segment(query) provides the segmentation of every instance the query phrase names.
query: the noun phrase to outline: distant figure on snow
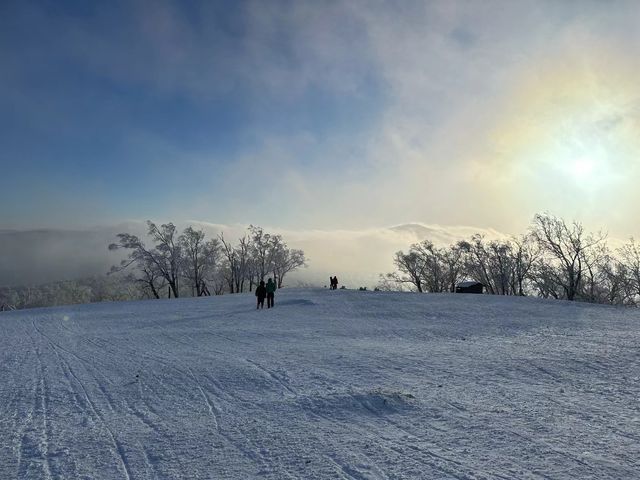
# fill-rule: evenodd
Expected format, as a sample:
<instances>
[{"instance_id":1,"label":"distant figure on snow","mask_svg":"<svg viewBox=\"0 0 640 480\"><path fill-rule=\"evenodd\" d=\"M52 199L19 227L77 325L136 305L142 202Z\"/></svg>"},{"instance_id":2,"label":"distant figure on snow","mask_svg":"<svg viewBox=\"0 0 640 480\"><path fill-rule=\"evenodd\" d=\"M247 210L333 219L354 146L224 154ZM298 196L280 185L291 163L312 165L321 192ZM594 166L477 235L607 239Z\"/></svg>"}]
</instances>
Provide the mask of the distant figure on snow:
<instances>
[{"instance_id":1,"label":"distant figure on snow","mask_svg":"<svg viewBox=\"0 0 640 480\"><path fill-rule=\"evenodd\" d=\"M275 282L270 278L269 277L266 287L267 304L268 308L272 308L274 305L274 295L277 287L276 286Z\"/></svg>"},{"instance_id":2,"label":"distant figure on snow","mask_svg":"<svg viewBox=\"0 0 640 480\"><path fill-rule=\"evenodd\" d=\"M338 287L338 281L337 276L333 276L335 277L330 277L331 284L331 288L332 290L336 290Z\"/></svg>"},{"instance_id":3,"label":"distant figure on snow","mask_svg":"<svg viewBox=\"0 0 640 480\"><path fill-rule=\"evenodd\" d=\"M256 289L255 296L256 294L257 300L257 305L256 309L263 308L264 308L264 302L265 298L267 295L267 289L265 285L264 281L261 281L259 286Z\"/></svg>"}]
</instances>

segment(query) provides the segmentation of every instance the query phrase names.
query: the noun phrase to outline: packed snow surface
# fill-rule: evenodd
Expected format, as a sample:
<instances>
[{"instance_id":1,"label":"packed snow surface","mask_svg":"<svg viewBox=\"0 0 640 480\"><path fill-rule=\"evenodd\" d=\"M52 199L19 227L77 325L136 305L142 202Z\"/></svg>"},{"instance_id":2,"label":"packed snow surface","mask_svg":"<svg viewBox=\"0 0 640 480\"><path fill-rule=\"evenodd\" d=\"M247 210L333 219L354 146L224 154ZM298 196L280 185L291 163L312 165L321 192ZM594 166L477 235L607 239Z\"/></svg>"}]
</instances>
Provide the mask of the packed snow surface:
<instances>
[{"instance_id":1,"label":"packed snow surface","mask_svg":"<svg viewBox=\"0 0 640 480\"><path fill-rule=\"evenodd\" d=\"M256 311L252 295L89 305L0 313L0 479L164 479L331 478L538 479L640 478L640 323L638 311L567 302L474 295L447 295L284 289L277 292L275 309Z\"/></svg>"}]
</instances>

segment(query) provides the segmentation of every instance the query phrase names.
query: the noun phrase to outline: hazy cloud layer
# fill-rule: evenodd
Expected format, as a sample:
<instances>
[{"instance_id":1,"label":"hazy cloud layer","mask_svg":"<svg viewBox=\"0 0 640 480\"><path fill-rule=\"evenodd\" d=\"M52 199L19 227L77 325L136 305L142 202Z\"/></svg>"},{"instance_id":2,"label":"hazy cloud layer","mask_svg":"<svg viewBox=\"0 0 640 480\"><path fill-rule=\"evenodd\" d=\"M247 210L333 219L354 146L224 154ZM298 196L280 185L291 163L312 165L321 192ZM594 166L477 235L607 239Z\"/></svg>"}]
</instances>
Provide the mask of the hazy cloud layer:
<instances>
[{"instance_id":1,"label":"hazy cloud layer","mask_svg":"<svg viewBox=\"0 0 640 480\"><path fill-rule=\"evenodd\" d=\"M605 228L620 236L640 233L637 224L630 222L638 197L639 164L636 159L640 146L640 93L637 84L640 37L632 25L640 15L638 3L617 1L610 7L598 2L569 3L549 2L485 2L481 4L446 2L407 2L400 8L384 4L360 4L343 12L368 33L362 54L383 86L380 111L366 130L350 136L321 137L311 130L304 135L267 136L256 150L247 152L225 170L212 198L237 198L230 207L236 216L304 226L325 225L349 228L413 221L488 225L513 233L525 229L533 214L546 210L583 221L592 228ZM256 165L270 165L257 175L251 175ZM239 191L250 191L253 195L238 198ZM195 212L204 217L209 206Z\"/></svg>"},{"instance_id":2,"label":"hazy cloud layer","mask_svg":"<svg viewBox=\"0 0 640 480\"><path fill-rule=\"evenodd\" d=\"M0 286L15 285L30 285L62 280L68 280L107 273L112 265L119 262L121 256L116 252L109 252L107 248L109 243L115 241L115 234L121 229L115 228L103 228L92 230L54 230L48 229L25 231L0 231Z\"/></svg>"},{"instance_id":3,"label":"hazy cloud layer","mask_svg":"<svg viewBox=\"0 0 640 480\"><path fill-rule=\"evenodd\" d=\"M474 233L483 233L489 238L498 238L502 236L499 232L468 227L446 227L435 225L410 224L393 227L358 231L354 230L307 230L301 231L276 229L265 227L266 232L281 233L291 248L303 248L309 261L309 267L291 275L288 284L293 285L303 282L319 286L326 284L329 275L338 275L343 284L352 287L364 286L373 287L377 282L379 273L385 273L393 270L393 254L400 249L405 249L411 244L427 238L441 245L447 245L462 238L467 238ZM147 226L141 222L129 222L124 224L87 230L74 230L0 231L0 286L34 284L106 273L111 266L119 262L122 253L108 251L107 246L116 240L116 234L124 231L137 234L144 238ZM201 222L188 222L193 226L202 229L210 239L223 232L226 239L235 240L246 233L246 225L224 225Z\"/></svg>"},{"instance_id":4,"label":"hazy cloud layer","mask_svg":"<svg viewBox=\"0 0 640 480\"><path fill-rule=\"evenodd\" d=\"M640 177L637 163L640 92L636 84L640 35L631 25L640 15L638 4L617 1L609 6L596 2L569 3L555 2L499 2L465 3L446 2L410 7L399 12L362 9L379 66L389 86L387 105L376 136L369 141L369 177L355 197L377 221L420 219L429 222L491 225L509 233L525 228L533 214L547 209L569 218L579 218L595 228L606 227L619 235L638 234L637 225L629 222L638 190L634 186Z\"/></svg>"},{"instance_id":5,"label":"hazy cloud layer","mask_svg":"<svg viewBox=\"0 0 640 480\"><path fill-rule=\"evenodd\" d=\"M361 232L332 242L346 244L381 225L408 224L476 225L511 233L523 232L534 213L548 210L565 217L581 219L592 229L604 228L620 237L640 233L640 224L632 221L639 200L640 152L640 28L640 3L632 1L404 2L349 1L323 2L178 2L168 1L110 2L109 6L24 0L0 4L0 163L2 170L0 225L7 228L45 227L55 229L118 222L124 218L210 219L223 224L280 225L294 232ZM378 240L393 250L396 240Z\"/></svg>"}]
</instances>

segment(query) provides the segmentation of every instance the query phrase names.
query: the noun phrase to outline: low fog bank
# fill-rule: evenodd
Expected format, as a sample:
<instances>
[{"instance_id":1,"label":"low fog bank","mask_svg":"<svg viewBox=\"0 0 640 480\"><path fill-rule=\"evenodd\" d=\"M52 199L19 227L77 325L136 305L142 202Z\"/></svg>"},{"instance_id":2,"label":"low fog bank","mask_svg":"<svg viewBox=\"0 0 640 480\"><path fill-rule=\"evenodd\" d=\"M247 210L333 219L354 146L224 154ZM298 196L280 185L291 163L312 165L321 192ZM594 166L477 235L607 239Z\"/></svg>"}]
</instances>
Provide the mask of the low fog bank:
<instances>
[{"instance_id":1,"label":"low fog bank","mask_svg":"<svg viewBox=\"0 0 640 480\"><path fill-rule=\"evenodd\" d=\"M110 252L107 247L121 229L116 226L84 230L58 230L50 229L19 231L0 231L0 286L32 285L64 280L70 280L107 273L112 265L119 262L122 257L121 252Z\"/></svg>"},{"instance_id":2,"label":"low fog bank","mask_svg":"<svg viewBox=\"0 0 640 480\"><path fill-rule=\"evenodd\" d=\"M304 250L308 261L308 267L291 273L286 282L287 286L309 285L326 286L330 275L337 275L341 284L351 288L366 286L370 288L376 285L379 274L393 271L393 254L415 242L428 239L439 245L447 245L476 233L485 234L489 238L499 238L505 236L496 230L459 226L451 227L413 223L386 228L362 230L307 230L301 231L281 229L264 226L267 231L282 234L290 247ZM63 280L72 280L97 275L103 275L124 256L126 252L108 250L108 245L116 240L117 233L126 232L135 234L145 238L146 226L145 222L128 222L122 224L78 230L49 229L20 231L0 229L0 286L33 285ZM204 230L208 238L213 238L223 231L226 239L234 240L246 233L247 225L225 225L194 221L176 223L180 230L188 225Z\"/></svg>"}]
</instances>

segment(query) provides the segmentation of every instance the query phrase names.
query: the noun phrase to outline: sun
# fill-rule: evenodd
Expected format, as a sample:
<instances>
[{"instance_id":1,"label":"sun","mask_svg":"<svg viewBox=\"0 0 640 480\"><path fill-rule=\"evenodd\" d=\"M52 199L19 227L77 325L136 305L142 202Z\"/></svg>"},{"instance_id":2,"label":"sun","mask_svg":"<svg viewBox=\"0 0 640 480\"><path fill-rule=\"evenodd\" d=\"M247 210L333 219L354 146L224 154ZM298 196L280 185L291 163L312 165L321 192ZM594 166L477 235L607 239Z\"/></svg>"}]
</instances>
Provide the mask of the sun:
<instances>
[{"instance_id":1,"label":"sun","mask_svg":"<svg viewBox=\"0 0 640 480\"><path fill-rule=\"evenodd\" d=\"M571 187L579 189L583 191L599 191L610 183L611 178L613 174L611 165L607 155L600 155L594 150L591 155L571 154L558 155L555 159L556 167L556 179L560 184L564 183L566 187Z\"/></svg>"},{"instance_id":2,"label":"sun","mask_svg":"<svg viewBox=\"0 0 640 480\"><path fill-rule=\"evenodd\" d=\"M569 164L568 170L569 174L576 180L580 182L592 182L597 179L596 170L596 163L593 159L582 157L574 160Z\"/></svg>"}]
</instances>

